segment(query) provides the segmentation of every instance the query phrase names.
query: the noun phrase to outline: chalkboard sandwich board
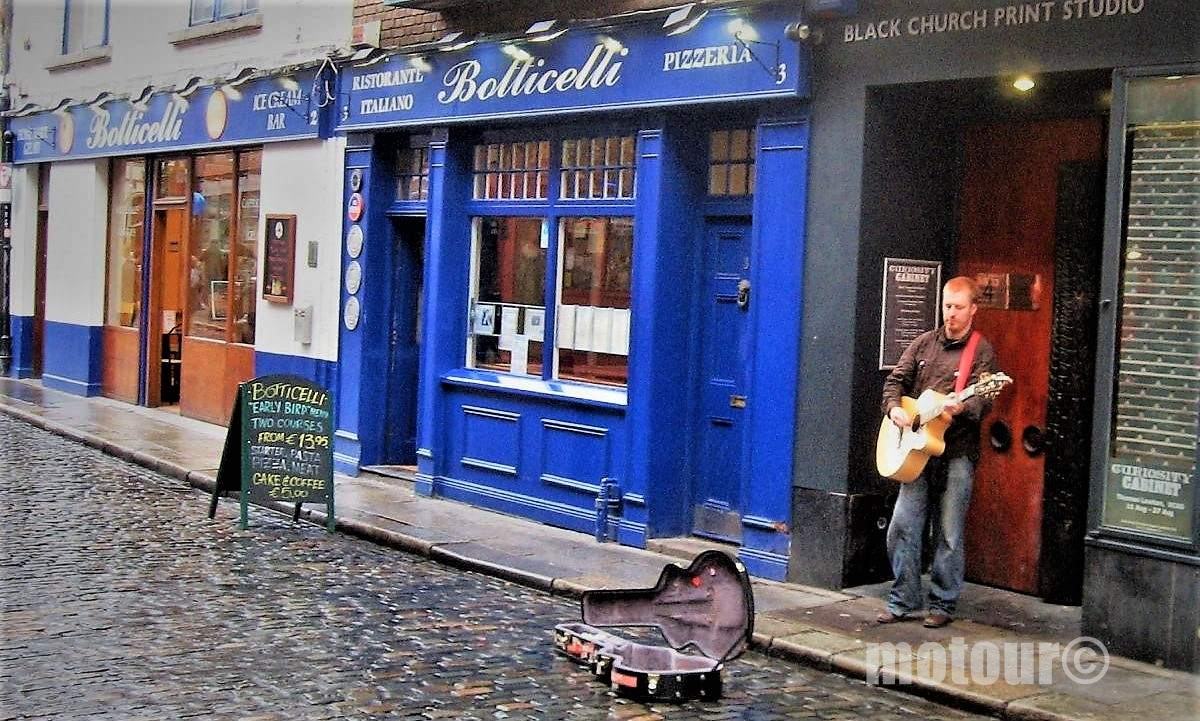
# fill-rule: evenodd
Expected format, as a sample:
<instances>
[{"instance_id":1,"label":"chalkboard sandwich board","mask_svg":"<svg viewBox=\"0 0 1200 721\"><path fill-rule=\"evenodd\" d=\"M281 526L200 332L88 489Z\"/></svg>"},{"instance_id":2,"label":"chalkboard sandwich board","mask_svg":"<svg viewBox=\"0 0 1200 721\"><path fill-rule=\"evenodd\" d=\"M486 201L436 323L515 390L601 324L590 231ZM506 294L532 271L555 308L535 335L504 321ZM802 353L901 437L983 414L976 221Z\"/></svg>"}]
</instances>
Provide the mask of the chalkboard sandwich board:
<instances>
[{"instance_id":1,"label":"chalkboard sandwich board","mask_svg":"<svg viewBox=\"0 0 1200 721\"><path fill-rule=\"evenodd\" d=\"M209 513L213 518L219 495L240 489L242 529L247 527L247 503L269 506L276 502L295 504L293 520L298 519L302 503L325 503L327 507L327 528L334 530L333 446L333 404L330 392L305 378L292 375L267 375L240 384L231 418Z\"/></svg>"}]
</instances>

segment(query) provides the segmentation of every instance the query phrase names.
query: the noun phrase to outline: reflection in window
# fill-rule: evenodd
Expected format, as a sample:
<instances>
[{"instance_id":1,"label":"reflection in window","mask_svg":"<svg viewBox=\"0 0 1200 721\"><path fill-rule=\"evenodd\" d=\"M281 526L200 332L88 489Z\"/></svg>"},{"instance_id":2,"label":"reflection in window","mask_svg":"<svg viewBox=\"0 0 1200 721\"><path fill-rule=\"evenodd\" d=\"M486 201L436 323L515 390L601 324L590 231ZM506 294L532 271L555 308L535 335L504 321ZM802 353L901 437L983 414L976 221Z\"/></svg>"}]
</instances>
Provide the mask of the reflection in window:
<instances>
[{"instance_id":1,"label":"reflection in window","mask_svg":"<svg viewBox=\"0 0 1200 721\"><path fill-rule=\"evenodd\" d=\"M710 134L709 163L709 194L713 196L745 196L754 194L755 178L755 129L717 130Z\"/></svg>"},{"instance_id":2,"label":"reflection in window","mask_svg":"<svg viewBox=\"0 0 1200 721\"><path fill-rule=\"evenodd\" d=\"M539 218L477 218L475 226L474 278L469 361L474 367L537 375L541 373L544 336L546 251L542 246L543 221Z\"/></svg>"},{"instance_id":3,"label":"reflection in window","mask_svg":"<svg viewBox=\"0 0 1200 721\"><path fill-rule=\"evenodd\" d=\"M113 162L108 255L108 282L106 323L114 326L137 327L140 313L142 253L143 242L145 190L145 163L141 160L118 159Z\"/></svg>"},{"instance_id":4,"label":"reflection in window","mask_svg":"<svg viewBox=\"0 0 1200 721\"><path fill-rule=\"evenodd\" d=\"M261 150L238 153L238 211L237 226L239 239L237 245L238 251L234 270L233 323L233 341L237 343L254 344L255 338L257 277L257 253L259 229L259 205L261 170Z\"/></svg>"},{"instance_id":5,"label":"reflection in window","mask_svg":"<svg viewBox=\"0 0 1200 721\"><path fill-rule=\"evenodd\" d=\"M195 158L195 183L190 206L192 218L188 267L188 335L192 337L251 344L255 338L258 265L259 206L261 150L200 155Z\"/></svg>"},{"instance_id":6,"label":"reflection in window","mask_svg":"<svg viewBox=\"0 0 1200 721\"><path fill-rule=\"evenodd\" d=\"M630 326L633 220L629 217L571 218L562 220L561 269L555 340L558 354L558 378L624 385L627 381Z\"/></svg>"},{"instance_id":7,"label":"reflection in window","mask_svg":"<svg viewBox=\"0 0 1200 721\"><path fill-rule=\"evenodd\" d=\"M156 199L183 198L187 195L189 184L190 163L188 158L174 158L159 161L157 172L157 182Z\"/></svg>"},{"instance_id":8,"label":"reflection in window","mask_svg":"<svg viewBox=\"0 0 1200 721\"><path fill-rule=\"evenodd\" d=\"M190 25L196 25L203 24L257 12L259 7L259 0L191 0Z\"/></svg>"},{"instance_id":9,"label":"reflection in window","mask_svg":"<svg viewBox=\"0 0 1200 721\"><path fill-rule=\"evenodd\" d=\"M232 152L197 156L195 160L195 186L191 207L192 217L190 269L189 274L189 315L188 334L193 337L224 340L226 321L229 315L230 304L228 276L229 270L229 239L232 219L233 157Z\"/></svg>"}]
</instances>

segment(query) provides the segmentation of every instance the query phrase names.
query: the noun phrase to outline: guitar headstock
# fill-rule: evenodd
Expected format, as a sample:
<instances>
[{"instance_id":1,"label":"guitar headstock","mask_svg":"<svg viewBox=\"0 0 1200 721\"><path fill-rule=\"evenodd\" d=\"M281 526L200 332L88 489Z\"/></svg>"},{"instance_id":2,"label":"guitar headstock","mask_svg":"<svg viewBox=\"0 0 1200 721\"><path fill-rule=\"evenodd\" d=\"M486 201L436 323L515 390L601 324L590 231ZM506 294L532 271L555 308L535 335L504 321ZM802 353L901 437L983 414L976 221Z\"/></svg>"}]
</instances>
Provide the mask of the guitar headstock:
<instances>
[{"instance_id":1,"label":"guitar headstock","mask_svg":"<svg viewBox=\"0 0 1200 721\"><path fill-rule=\"evenodd\" d=\"M993 373L981 373L979 379L974 385L974 392L977 396L987 399L993 399L998 396L1002 389L1013 382L1012 378L1002 372L997 372Z\"/></svg>"}]
</instances>

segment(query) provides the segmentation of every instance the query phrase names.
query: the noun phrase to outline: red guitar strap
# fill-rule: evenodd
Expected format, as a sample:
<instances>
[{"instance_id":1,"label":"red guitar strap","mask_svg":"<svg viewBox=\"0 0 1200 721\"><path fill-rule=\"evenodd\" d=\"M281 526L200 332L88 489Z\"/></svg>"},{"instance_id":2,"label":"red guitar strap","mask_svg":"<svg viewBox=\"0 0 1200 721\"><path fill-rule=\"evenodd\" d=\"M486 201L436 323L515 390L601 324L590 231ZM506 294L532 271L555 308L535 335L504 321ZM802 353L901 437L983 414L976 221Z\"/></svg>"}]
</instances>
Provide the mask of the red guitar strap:
<instances>
[{"instance_id":1,"label":"red guitar strap","mask_svg":"<svg viewBox=\"0 0 1200 721\"><path fill-rule=\"evenodd\" d=\"M973 330L969 338L961 356L957 374L954 392L958 394L965 388L968 383L976 349L980 338L980 333Z\"/></svg>"}]
</instances>

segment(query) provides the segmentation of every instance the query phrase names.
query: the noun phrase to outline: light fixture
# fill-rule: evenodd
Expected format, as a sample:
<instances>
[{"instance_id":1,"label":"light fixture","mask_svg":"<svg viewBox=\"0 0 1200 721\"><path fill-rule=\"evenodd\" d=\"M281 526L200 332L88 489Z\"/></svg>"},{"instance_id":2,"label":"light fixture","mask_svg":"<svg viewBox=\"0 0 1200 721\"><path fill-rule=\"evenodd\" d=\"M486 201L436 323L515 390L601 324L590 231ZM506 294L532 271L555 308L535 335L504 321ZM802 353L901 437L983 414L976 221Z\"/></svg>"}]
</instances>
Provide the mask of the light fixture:
<instances>
[{"instance_id":1,"label":"light fixture","mask_svg":"<svg viewBox=\"0 0 1200 721\"><path fill-rule=\"evenodd\" d=\"M467 38L464 33L460 31L456 31L446 35L434 43L438 50L446 52L460 50L474 44L475 40L471 38Z\"/></svg>"},{"instance_id":2,"label":"light fixture","mask_svg":"<svg viewBox=\"0 0 1200 721\"><path fill-rule=\"evenodd\" d=\"M356 51L351 58L351 63L355 68L367 67L381 62L389 57L385 51L377 47L371 47Z\"/></svg>"},{"instance_id":3,"label":"light fixture","mask_svg":"<svg viewBox=\"0 0 1200 721\"><path fill-rule=\"evenodd\" d=\"M672 36L686 33L697 25L708 13L707 8L699 7L698 3L693 2L679 8L670 13L664 22L663 28L668 36Z\"/></svg>"},{"instance_id":4,"label":"light fixture","mask_svg":"<svg viewBox=\"0 0 1200 721\"><path fill-rule=\"evenodd\" d=\"M1023 93L1028 92L1034 88L1036 84L1032 77L1026 75L1022 75L1013 80L1012 87Z\"/></svg>"},{"instance_id":5,"label":"light fixture","mask_svg":"<svg viewBox=\"0 0 1200 721\"><path fill-rule=\"evenodd\" d=\"M425 56L417 55L409 57L409 64L419 72L423 74L429 74L433 69L432 65Z\"/></svg>"},{"instance_id":6,"label":"light fixture","mask_svg":"<svg viewBox=\"0 0 1200 721\"><path fill-rule=\"evenodd\" d=\"M203 79L198 76L191 76L182 86L178 86L172 93L179 98L186 98L195 93L200 87Z\"/></svg>"},{"instance_id":7,"label":"light fixture","mask_svg":"<svg viewBox=\"0 0 1200 721\"><path fill-rule=\"evenodd\" d=\"M229 99L236 102L242 100L242 93L237 88L252 78L256 74L256 69L252 67L246 67L227 77L219 88Z\"/></svg>"},{"instance_id":8,"label":"light fixture","mask_svg":"<svg viewBox=\"0 0 1200 721\"><path fill-rule=\"evenodd\" d=\"M534 58L529 52L513 44L505 44L501 46L501 51L517 62L531 62Z\"/></svg>"},{"instance_id":9,"label":"light fixture","mask_svg":"<svg viewBox=\"0 0 1200 721\"><path fill-rule=\"evenodd\" d=\"M23 117L46 109L36 103L31 102L27 102L19 108L13 111L13 117Z\"/></svg>"},{"instance_id":10,"label":"light fixture","mask_svg":"<svg viewBox=\"0 0 1200 721\"><path fill-rule=\"evenodd\" d=\"M103 91L96 95L93 99L84 103L92 110L97 113L103 111L103 105L113 99L113 95L109 92Z\"/></svg>"},{"instance_id":11,"label":"light fixture","mask_svg":"<svg viewBox=\"0 0 1200 721\"><path fill-rule=\"evenodd\" d=\"M526 31L526 39L532 42L544 42L555 39L563 34L567 31L566 25L557 20L552 19L533 23Z\"/></svg>"},{"instance_id":12,"label":"light fixture","mask_svg":"<svg viewBox=\"0 0 1200 721\"><path fill-rule=\"evenodd\" d=\"M142 112L147 112L149 102L153 94L154 90L151 85L146 85L136 97L133 97L129 100L131 109Z\"/></svg>"},{"instance_id":13,"label":"light fixture","mask_svg":"<svg viewBox=\"0 0 1200 721\"><path fill-rule=\"evenodd\" d=\"M299 82L292 76L288 75L289 76L280 76L275 79L282 89L288 92L296 92L300 90Z\"/></svg>"}]
</instances>

